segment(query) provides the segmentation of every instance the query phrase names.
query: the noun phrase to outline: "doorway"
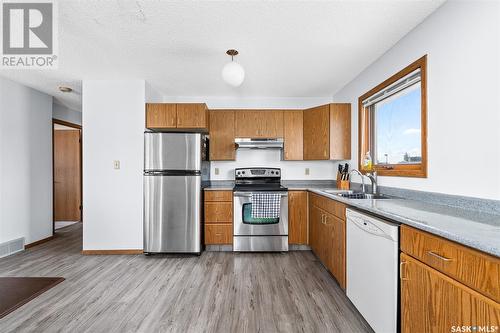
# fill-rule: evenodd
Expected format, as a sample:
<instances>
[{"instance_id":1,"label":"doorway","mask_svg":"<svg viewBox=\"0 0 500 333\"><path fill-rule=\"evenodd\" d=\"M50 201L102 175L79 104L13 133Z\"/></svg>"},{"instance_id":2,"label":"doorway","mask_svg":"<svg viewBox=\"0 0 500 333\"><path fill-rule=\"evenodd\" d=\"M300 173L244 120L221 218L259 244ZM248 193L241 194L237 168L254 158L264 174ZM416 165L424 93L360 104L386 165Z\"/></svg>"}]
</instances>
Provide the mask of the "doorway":
<instances>
[{"instance_id":1,"label":"doorway","mask_svg":"<svg viewBox=\"0 0 500 333\"><path fill-rule=\"evenodd\" d=\"M53 119L53 222L53 234L59 229L78 223L82 222L82 153L81 133L82 129L80 125L75 124L64 121Z\"/></svg>"}]
</instances>

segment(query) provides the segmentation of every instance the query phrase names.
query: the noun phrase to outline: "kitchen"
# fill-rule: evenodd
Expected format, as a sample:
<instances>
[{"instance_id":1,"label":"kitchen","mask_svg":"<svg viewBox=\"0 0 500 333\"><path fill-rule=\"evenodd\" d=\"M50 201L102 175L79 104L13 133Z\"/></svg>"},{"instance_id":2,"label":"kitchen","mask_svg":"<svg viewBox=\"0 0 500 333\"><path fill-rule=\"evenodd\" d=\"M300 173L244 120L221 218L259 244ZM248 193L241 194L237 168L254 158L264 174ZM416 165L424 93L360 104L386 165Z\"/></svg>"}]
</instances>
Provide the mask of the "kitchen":
<instances>
[{"instance_id":1,"label":"kitchen","mask_svg":"<svg viewBox=\"0 0 500 333\"><path fill-rule=\"evenodd\" d=\"M75 7L97 19L91 25L109 29L123 20L132 24L115 33L116 41L129 41L127 34L152 34L150 38L129 49L145 58L136 62L123 53L130 63L126 76L112 66L80 75L81 86L54 96L68 104L81 98L83 223L65 228L57 235L24 236L37 245L0 259L0 277L62 277L56 284L0 314L1 331L180 331L428 332L497 331L500 324L500 177L495 169L499 162L498 105L498 76L490 73L499 67L498 2L443 1L371 4L332 2L288 2L286 14L277 3L204 3L200 8L222 17L231 17L231 29L222 29L224 21L213 20L193 4L172 3L171 7L139 1L119 9L109 3L107 15L73 4L59 4L62 11ZM196 47L165 52L170 39L150 30L165 24ZM230 15L245 10L260 19L261 28ZM34 76L3 71L2 77L28 85ZM212 23L229 36L224 43L214 43ZM200 23L192 40L180 18ZM302 17L305 9L312 15L303 26L291 24L290 17ZM355 31L353 13L373 22ZM182 57L175 70L162 72L171 66L162 57L173 63ZM71 22L63 19L62 26L70 31ZM133 15L112 16L114 10ZM103 17L113 17L113 23L103 23ZM71 251L58 253L67 243ZM272 36L284 39L277 46ZM13 140L2 134L0 142ZM153 60L162 66L147 67Z\"/></svg>"}]
</instances>

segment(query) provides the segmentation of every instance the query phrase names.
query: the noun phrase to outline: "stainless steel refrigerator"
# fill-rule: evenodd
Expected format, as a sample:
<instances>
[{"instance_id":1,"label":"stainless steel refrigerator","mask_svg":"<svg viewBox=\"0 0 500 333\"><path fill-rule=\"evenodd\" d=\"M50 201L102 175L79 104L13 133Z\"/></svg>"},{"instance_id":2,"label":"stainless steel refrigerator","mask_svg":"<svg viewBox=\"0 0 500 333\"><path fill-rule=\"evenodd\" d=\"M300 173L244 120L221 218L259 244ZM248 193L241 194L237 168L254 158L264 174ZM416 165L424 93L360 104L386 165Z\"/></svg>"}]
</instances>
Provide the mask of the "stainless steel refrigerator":
<instances>
[{"instance_id":1,"label":"stainless steel refrigerator","mask_svg":"<svg viewBox=\"0 0 500 333\"><path fill-rule=\"evenodd\" d=\"M208 141L206 136L200 133L173 133L145 132L144 136L145 148L144 181L144 253L201 253L202 215L202 181L208 180L209 171L208 152Z\"/></svg>"}]
</instances>

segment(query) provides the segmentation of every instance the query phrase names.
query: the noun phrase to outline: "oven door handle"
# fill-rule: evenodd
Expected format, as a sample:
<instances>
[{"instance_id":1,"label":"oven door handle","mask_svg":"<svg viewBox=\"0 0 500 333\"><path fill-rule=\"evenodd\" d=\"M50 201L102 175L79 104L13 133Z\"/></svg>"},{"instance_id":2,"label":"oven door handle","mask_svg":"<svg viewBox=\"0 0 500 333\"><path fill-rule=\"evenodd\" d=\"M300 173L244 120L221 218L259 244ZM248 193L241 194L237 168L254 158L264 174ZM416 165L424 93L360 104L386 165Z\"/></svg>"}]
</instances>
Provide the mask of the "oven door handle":
<instances>
[{"instance_id":1,"label":"oven door handle","mask_svg":"<svg viewBox=\"0 0 500 333\"><path fill-rule=\"evenodd\" d=\"M234 192L234 196L237 197L251 197L251 192L236 192L238 191ZM267 191L264 193L276 194L280 194L281 197L286 197L288 196L288 192L277 192ZM258 192L261 193L263 192Z\"/></svg>"}]
</instances>

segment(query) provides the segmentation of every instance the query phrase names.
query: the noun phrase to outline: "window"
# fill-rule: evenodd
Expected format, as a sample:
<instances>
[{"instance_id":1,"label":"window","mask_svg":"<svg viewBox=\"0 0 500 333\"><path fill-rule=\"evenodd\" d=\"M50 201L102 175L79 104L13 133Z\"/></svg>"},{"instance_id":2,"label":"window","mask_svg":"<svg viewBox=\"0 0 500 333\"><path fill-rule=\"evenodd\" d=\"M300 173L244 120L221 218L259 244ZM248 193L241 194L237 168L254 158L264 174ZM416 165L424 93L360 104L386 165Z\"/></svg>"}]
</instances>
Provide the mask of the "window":
<instances>
[{"instance_id":1,"label":"window","mask_svg":"<svg viewBox=\"0 0 500 333\"><path fill-rule=\"evenodd\" d=\"M360 170L366 153L369 152L375 168L379 175L388 176L427 177L426 136L426 55L377 86L359 98L359 130L360 147L359 152Z\"/></svg>"}]
</instances>

